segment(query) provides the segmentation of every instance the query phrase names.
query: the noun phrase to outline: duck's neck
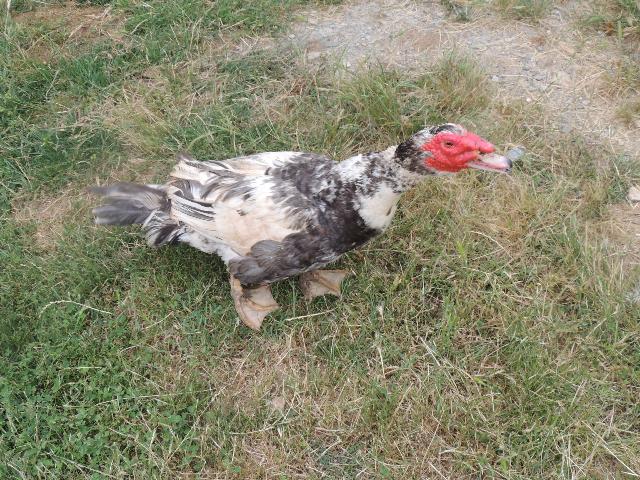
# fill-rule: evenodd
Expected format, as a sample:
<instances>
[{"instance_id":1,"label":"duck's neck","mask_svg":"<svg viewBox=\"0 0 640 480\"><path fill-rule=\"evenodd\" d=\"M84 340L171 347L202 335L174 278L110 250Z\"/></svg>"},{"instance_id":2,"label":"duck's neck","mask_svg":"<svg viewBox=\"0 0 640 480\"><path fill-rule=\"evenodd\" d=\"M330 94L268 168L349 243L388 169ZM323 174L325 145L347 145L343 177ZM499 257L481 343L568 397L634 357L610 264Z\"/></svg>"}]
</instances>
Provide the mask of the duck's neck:
<instances>
[{"instance_id":1,"label":"duck's neck","mask_svg":"<svg viewBox=\"0 0 640 480\"><path fill-rule=\"evenodd\" d=\"M396 147L392 146L384 151L355 156L339 163L336 167L344 183L350 185L355 189L354 206L368 227L378 230L384 230L390 223L395 213L398 201L402 193L415 185L424 178L424 176L404 168L402 160L396 157Z\"/></svg>"},{"instance_id":2,"label":"duck's neck","mask_svg":"<svg viewBox=\"0 0 640 480\"><path fill-rule=\"evenodd\" d=\"M353 184L360 195L368 195L380 187L384 186L389 188L399 195L414 186L425 178L425 173L411 170L410 161L396 156L396 146L392 146L382 151L358 155L347 159L337 164L335 170L341 178L345 184Z\"/></svg>"}]
</instances>

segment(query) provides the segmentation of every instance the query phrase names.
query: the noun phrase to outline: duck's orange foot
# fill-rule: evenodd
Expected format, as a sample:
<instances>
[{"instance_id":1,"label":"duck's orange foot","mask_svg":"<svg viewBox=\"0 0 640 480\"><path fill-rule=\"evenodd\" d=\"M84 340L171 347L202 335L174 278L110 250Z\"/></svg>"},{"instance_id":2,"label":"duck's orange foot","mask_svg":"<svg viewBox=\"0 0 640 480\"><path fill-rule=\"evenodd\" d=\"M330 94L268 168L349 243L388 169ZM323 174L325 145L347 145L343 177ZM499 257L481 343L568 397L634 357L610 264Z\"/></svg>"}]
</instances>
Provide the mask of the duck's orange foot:
<instances>
[{"instance_id":1,"label":"duck's orange foot","mask_svg":"<svg viewBox=\"0 0 640 480\"><path fill-rule=\"evenodd\" d=\"M243 287L237 279L231 276L230 280L231 286L231 293L237 313L244 324L255 331L259 330L264 319L268 314L278 309L279 306L272 296L269 285L252 288Z\"/></svg>"},{"instance_id":2,"label":"duck's orange foot","mask_svg":"<svg viewBox=\"0 0 640 480\"><path fill-rule=\"evenodd\" d=\"M350 273L346 270L317 270L305 273L300 276L300 283L305 299L309 301L319 296L329 294L340 297L341 293L340 287L343 280Z\"/></svg>"}]
</instances>

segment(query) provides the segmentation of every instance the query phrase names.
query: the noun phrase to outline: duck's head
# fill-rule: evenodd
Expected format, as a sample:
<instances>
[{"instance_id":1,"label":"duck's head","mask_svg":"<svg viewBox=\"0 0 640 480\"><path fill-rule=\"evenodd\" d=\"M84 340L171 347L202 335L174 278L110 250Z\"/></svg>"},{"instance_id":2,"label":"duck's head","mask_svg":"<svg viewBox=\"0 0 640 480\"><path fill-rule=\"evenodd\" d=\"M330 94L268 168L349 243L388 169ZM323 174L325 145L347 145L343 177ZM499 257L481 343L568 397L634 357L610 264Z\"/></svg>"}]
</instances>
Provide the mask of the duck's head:
<instances>
[{"instance_id":1,"label":"duck's head","mask_svg":"<svg viewBox=\"0 0 640 480\"><path fill-rule=\"evenodd\" d=\"M424 174L451 174L469 168L494 171L495 172L509 172L512 166L511 160L495 153L495 147L488 141L456 124L447 123L422 129L398 146L396 150L396 157L407 169Z\"/></svg>"}]
</instances>

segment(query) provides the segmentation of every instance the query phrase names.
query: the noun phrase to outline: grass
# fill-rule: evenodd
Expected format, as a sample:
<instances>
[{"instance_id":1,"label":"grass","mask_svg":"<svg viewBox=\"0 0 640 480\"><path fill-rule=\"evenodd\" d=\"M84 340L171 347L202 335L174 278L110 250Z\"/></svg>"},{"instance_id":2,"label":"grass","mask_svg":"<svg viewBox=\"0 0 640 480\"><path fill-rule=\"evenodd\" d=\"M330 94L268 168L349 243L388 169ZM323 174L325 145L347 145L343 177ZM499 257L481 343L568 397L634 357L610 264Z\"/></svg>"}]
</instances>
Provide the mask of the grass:
<instances>
[{"instance_id":1,"label":"grass","mask_svg":"<svg viewBox=\"0 0 640 480\"><path fill-rule=\"evenodd\" d=\"M607 80L609 92L608 93L615 95L627 95L640 92L640 65L627 56L622 59L608 76Z\"/></svg>"},{"instance_id":2,"label":"grass","mask_svg":"<svg viewBox=\"0 0 640 480\"><path fill-rule=\"evenodd\" d=\"M81 46L71 40L78 27L101 23L78 7L64 8L52 22L43 17L35 22L9 22L0 41L0 71L5 79L0 107L4 140L0 146L0 152L5 160L0 171L0 179L7 192L37 187L44 182L66 181L66 172L74 174L89 164L81 155L104 156L104 152L117 147L111 140L100 119L86 115L118 92L126 81L143 78L148 68L185 61L200 53L207 40L212 41L220 35L251 35L261 32L275 32L293 6L302 3L292 0L285 2L256 1L248 5L236 0L224 0L212 4L199 0L177 0L169 2L118 2L114 7L125 20L117 32L106 31ZM3 192L0 202L5 208L9 199ZM101 16L92 10L95 18ZM93 146L86 150L82 145ZM55 118L55 126L49 122Z\"/></svg>"},{"instance_id":3,"label":"grass","mask_svg":"<svg viewBox=\"0 0 640 480\"><path fill-rule=\"evenodd\" d=\"M620 105L616 110L616 116L626 127L633 128L640 119L640 66L634 53L634 46L640 37L640 7L635 0L618 0L614 2L601 2L593 4L593 13L587 18L587 23L610 35L616 35L621 41L622 51L626 53L605 76L603 89L604 93L614 98L620 99Z\"/></svg>"},{"instance_id":4,"label":"grass","mask_svg":"<svg viewBox=\"0 0 640 480\"><path fill-rule=\"evenodd\" d=\"M254 35L280 27L266 1L240 11L196 2L120 3L113 3L115 31L66 43L72 25L52 28L46 20L24 26L17 15L2 39L1 136L3 194L0 259L0 477L5 478L486 478L625 478L640 472L638 312L625 293L637 285L637 273L622 261L638 254L614 240L609 212L640 177L637 166L552 127L543 110L497 100L481 69L472 60L455 53L419 75L378 68L352 76L331 67L300 68L294 55L276 48L235 57L219 45L217 35ZM106 230L90 226L90 200L80 192L98 179L160 181L172 166L175 152L186 149L203 160L266 150L302 149L341 157L390 145L424 125L444 121L459 121L501 146L523 144L529 152L509 177L472 172L428 182L404 196L397 218L385 235L339 264L357 273L347 283L342 303L328 297L305 305L294 281L278 283L273 292L284 308L268 319L258 335L237 324L222 262L187 247L148 250L135 228Z\"/></svg>"},{"instance_id":5,"label":"grass","mask_svg":"<svg viewBox=\"0 0 640 480\"><path fill-rule=\"evenodd\" d=\"M543 17L556 2L552 0L441 0L440 3L455 20L461 22L470 22L474 17L474 11L478 8L487 7L499 13L504 17L508 19L527 20L537 22Z\"/></svg>"},{"instance_id":6,"label":"grass","mask_svg":"<svg viewBox=\"0 0 640 480\"><path fill-rule=\"evenodd\" d=\"M538 20L546 13L552 4L552 0L497 0L494 2L496 7L506 15L518 19L523 19Z\"/></svg>"},{"instance_id":7,"label":"grass","mask_svg":"<svg viewBox=\"0 0 640 480\"><path fill-rule=\"evenodd\" d=\"M636 96L637 97L631 99L618 109L617 114L618 118L628 127L633 127L640 118L640 97Z\"/></svg>"},{"instance_id":8,"label":"grass","mask_svg":"<svg viewBox=\"0 0 640 480\"><path fill-rule=\"evenodd\" d=\"M458 21L463 22L467 22L471 20L472 16L472 6L471 2L464 0L465 1L453 0L441 0L440 4L441 3L454 18Z\"/></svg>"},{"instance_id":9,"label":"grass","mask_svg":"<svg viewBox=\"0 0 640 480\"><path fill-rule=\"evenodd\" d=\"M630 57L624 56L604 78L603 89L603 93L615 99L621 99L620 104L616 112L618 118L624 124L629 127L633 127L637 120L640 119L640 65Z\"/></svg>"},{"instance_id":10,"label":"grass","mask_svg":"<svg viewBox=\"0 0 640 480\"><path fill-rule=\"evenodd\" d=\"M640 6L636 0L601 0L592 3L592 12L587 18L587 24L591 25L604 32L608 35L612 35L617 36L620 40L627 39L632 39L637 41L640 37Z\"/></svg>"}]
</instances>

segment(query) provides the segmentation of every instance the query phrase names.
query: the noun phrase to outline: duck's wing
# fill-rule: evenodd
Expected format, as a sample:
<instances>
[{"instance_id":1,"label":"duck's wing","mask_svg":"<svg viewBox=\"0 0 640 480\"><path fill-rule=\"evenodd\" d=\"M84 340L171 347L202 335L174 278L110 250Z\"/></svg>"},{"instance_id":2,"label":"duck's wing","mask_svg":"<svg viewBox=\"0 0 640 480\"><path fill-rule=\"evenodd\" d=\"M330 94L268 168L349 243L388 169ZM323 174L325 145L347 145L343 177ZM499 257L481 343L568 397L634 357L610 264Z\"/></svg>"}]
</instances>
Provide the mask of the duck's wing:
<instances>
[{"instance_id":1,"label":"duck's wing","mask_svg":"<svg viewBox=\"0 0 640 480\"><path fill-rule=\"evenodd\" d=\"M312 199L296 186L296 171L300 168L300 175L307 175L311 172L319 175L333 165L333 160L320 155L296 152L277 152L260 154L220 161L201 162L187 156L181 156L165 189L171 202L171 217L213 241L229 247L240 255L247 255L258 241L269 240L278 242L289 235L303 231L316 213Z\"/></svg>"},{"instance_id":2,"label":"duck's wing","mask_svg":"<svg viewBox=\"0 0 640 480\"><path fill-rule=\"evenodd\" d=\"M178 155L178 163L170 177L195 181L203 185L208 183L218 177L228 177L235 174L250 177L275 174L277 170L289 167L302 166L307 166L333 165L333 160L326 156L314 153L285 151L281 152L268 152L224 160L210 161L198 161L186 154Z\"/></svg>"}]
</instances>

